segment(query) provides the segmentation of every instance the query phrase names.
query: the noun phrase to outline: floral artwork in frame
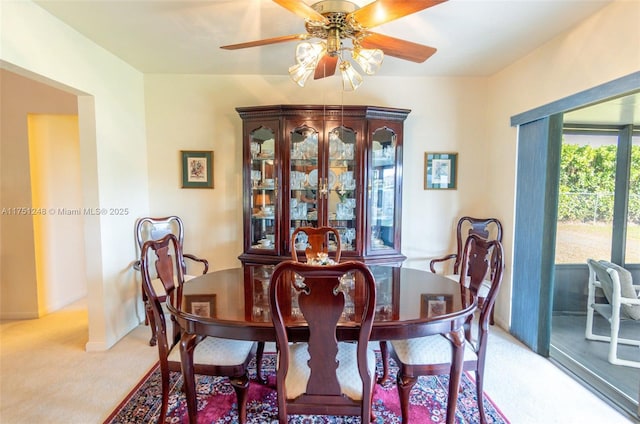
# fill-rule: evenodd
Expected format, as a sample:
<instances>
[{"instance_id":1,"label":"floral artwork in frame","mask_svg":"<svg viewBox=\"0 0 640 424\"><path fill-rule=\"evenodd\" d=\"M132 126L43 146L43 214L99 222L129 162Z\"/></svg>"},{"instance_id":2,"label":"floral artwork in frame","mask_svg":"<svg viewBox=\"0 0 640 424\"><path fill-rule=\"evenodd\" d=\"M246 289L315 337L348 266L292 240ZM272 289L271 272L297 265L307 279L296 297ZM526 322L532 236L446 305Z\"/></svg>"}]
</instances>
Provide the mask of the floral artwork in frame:
<instances>
[{"instance_id":1,"label":"floral artwork in frame","mask_svg":"<svg viewBox=\"0 0 640 424\"><path fill-rule=\"evenodd\" d=\"M425 153L424 180L424 189L456 189L457 183L458 153Z\"/></svg>"},{"instance_id":2,"label":"floral artwork in frame","mask_svg":"<svg viewBox=\"0 0 640 424\"><path fill-rule=\"evenodd\" d=\"M213 151L181 151L182 171L182 188L213 188Z\"/></svg>"}]
</instances>

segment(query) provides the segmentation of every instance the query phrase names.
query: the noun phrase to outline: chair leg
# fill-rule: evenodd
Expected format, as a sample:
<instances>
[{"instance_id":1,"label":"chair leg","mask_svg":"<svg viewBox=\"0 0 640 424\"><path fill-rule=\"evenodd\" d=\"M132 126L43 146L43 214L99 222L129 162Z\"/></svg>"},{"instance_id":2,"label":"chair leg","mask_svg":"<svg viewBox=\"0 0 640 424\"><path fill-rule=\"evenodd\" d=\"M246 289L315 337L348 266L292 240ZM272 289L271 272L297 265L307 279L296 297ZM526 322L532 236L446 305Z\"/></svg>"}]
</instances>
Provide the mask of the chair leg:
<instances>
[{"instance_id":1,"label":"chair leg","mask_svg":"<svg viewBox=\"0 0 640 424\"><path fill-rule=\"evenodd\" d=\"M149 345L154 347L157 343L157 336L156 332L155 321L152 310L151 309L151 305L146 300L145 305L145 312L146 320L144 321L148 322L152 332L152 335L149 341Z\"/></svg>"},{"instance_id":2,"label":"chair leg","mask_svg":"<svg viewBox=\"0 0 640 424\"><path fill-rule=\"evenodd\" d=\"M278 409L278 424L288 424L288 415L286 403L286 398L285 400L283 394L281 391L277 391Z\"/></svg>"},{"instance_id":3,"label":"chair leg","mask_svg":"<svg viewBox=\"0 0 640 424\"><path fill-rule=\"evenodd\" d=\"M398 373L397 381L397 385L401 408L402 422L404 424L409 424L409 401L410 393L413 387L417 381L417 377L412 377L404 376L401 369Z\"/></svg>"},{"instance_id":4,"label":"chair leg","mask_svg":"<svg viewBox=\"0 0 640 424\"><path fill-rule=\"evenodd\" d=\"M640 346L635 340L623 339L619 338L620 320L619 305L617 310L614 309L613 315L610 321L611 332L608 356L608 360L611 364L640 368L640 361L622 359L617 357L618 343L626 344L636 346Z\"/></svg>"},{"instance_id":5,"label":"chair leg","mask_svg":"<svg viewBox=\"0 0 640 424\"><path fill-rule=\"evenodd\" d=\"M370 400L369 405L369 415L370 423L375 423L376 421L376 415L373 408L374 388L372 387Z\"/></svg>"},{"instance_id":6,"label":"chair leg","mask_svg":"<svg viewBox=\"0 0 640 424\"><path fill-rule=\"evenodd\" d=\"M256 379L259 383L263 384L267 384L267 378L263 376L262 371L262 362L265 345L265 342L258 342L256 354Z\"/></svg>"},{"instance_id":7,"label":"chair leg","mask_svg":"<svg viewBox=\"0 0 640 424\"><path fill-rule=\"evenodd\" d=\"M389 375L389 356L388 343L385 341L380 341L379 344L381 355L383 372L381 377L377 381L378 384L382 384L388 379Z\"/></svg>"},{"instance_id":8,"label":"chair leg","mask_svg":"<svg viewBox=\"0 0 640 424\"><path fill-rule=\"evenodd\" d=\"M249 379L247 373L242 376L238 377L230 378L230 382L233 387L235 391L237 396L238 407L239 423L244 424L246 421L247 412L246 408L247 394L249 386Z\"/></svg>"},{"instance_id":9,"label":"chair leg","mask_svg":"<svg viewBox=\"0 0 640 424\"><path fill-rule=\"evenodd\" d=\"M476 376L476 390L478 407L480 418L481 424L487 423L487 420L484 407L483 382L484 379L483 372L476 370L475 374Z\"/></svg>"},{"instance_id":10,"label":"chair leg","mask_svg":"<svg viewBox=\"0 0 640 424\"><path fill-rule=\"evenodd\" d=\"M170 386L169 388L170 378L170 373L168 368L168 364L160 362L161 376L161 409L159 418L157 423L164 423L168 412L168 405Z\"/></svg>"},{"instance_id":11,"label":"chair leg","mask_svg":"<svg viewBox=\"0 0 640 424\"><path fill-rule=\"evenodd\" d=\"M610 342L608 356L608 361L613 364L617 363L617 358L618 338L620 323L620 315L619 311L620 305L612 305L612 308L616 308L617 306L618 310L614 310L611 317L610 322Z\"/></svg>"}]
</instances>

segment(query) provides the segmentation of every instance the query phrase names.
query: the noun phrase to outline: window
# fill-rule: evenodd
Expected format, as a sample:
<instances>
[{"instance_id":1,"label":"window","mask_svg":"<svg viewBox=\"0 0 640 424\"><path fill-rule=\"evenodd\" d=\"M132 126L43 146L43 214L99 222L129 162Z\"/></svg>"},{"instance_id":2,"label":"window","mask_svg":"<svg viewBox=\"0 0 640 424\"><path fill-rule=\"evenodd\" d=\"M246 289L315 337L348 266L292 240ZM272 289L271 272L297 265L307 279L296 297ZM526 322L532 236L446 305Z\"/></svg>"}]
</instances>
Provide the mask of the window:
<instances>
[{"instance_id":1,"label":"window","mask_svg":"<svg viewBox=\"0 0 640 424\"><path fill-rule=\"evenodd\" d=\"M634 135L632 138L632 144L629 185L628 200L627 231L625 257L625 263L629 263L640 264L640 135Z\"/></svg>"},{"instance_id":2,"label":"window","mask_svg":"<svg viewBox=\"0 0 640 424\"><path fill-rule=\"evenodd\" d=\"M615 128L596 128L580 129L575 127L565 128L561 156L555 264L584 264L588 258L612 259L612 248L625 246L625 263L640 263L640 136L633 136L631 160L618 163L618 143L627 143L624 133ZM614 209L620 204L627 205L627 227L624 237L614 237ZM629 176L628 192L616 193L616 173Z\"/></svg>"}]
</instances>

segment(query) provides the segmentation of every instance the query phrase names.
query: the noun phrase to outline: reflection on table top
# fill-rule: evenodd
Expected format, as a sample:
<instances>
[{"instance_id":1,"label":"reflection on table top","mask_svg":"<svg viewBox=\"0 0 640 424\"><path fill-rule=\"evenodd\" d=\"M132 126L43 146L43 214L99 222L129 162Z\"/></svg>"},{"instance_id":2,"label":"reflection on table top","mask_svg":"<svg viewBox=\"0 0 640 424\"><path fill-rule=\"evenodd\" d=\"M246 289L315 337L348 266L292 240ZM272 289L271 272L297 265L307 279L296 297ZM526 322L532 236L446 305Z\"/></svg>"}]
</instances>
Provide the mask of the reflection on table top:
<instances>
[{"instance_id":1,"label":"reflection on table top","mask_svg":"<svg viewBox=\"0 0 640 424\"><path fill-rule=\"evenodd\" d=\"M377 288L376 317L371 339L391 339L412 337L447 332L460 325L475 308L473 296L457 282L436 274L421 270L372 265L370 269L375 276ZM197 333L253 340L271 340L273 335L268 303L268 287L272 266L247 266L236 268L212 272L195 278L185 283L183 309L186 317ZM357 290L352 282L345 282L348 303L350 297L357 306ZM296 316L296 302L293 298L291 318ZM205 317L193 315L200 314Z\"/></svg>"}]
</instances>

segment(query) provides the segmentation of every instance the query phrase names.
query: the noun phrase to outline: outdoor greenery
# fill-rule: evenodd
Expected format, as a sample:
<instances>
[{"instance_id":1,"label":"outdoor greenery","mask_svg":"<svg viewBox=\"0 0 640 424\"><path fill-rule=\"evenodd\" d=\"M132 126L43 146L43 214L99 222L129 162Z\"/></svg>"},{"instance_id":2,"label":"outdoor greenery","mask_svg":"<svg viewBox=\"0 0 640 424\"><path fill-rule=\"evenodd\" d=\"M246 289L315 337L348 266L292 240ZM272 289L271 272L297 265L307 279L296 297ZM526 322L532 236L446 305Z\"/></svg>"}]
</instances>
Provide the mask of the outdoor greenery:
<instances>
[{"instance_id":1,"label":"outdoor greenery","mask_svg":"<svg viewBox=\"0 0 640 424\"><path fill-rule=\"evenodd\" d=\"M613 218L613 210L615 185L616 145L604 145L595 147L590 145L563 144L561 157L560 192L558 210L558 220L568 222L611 222ZM628 219L630 223L640 224L640 146L633 144L630 172L630 186Z\"/></svg>"}]
</instances>

